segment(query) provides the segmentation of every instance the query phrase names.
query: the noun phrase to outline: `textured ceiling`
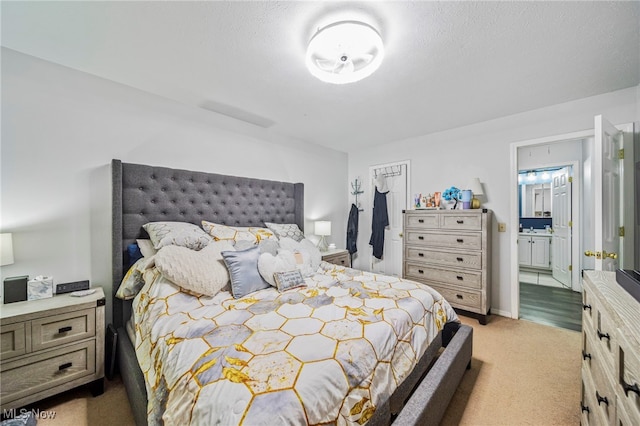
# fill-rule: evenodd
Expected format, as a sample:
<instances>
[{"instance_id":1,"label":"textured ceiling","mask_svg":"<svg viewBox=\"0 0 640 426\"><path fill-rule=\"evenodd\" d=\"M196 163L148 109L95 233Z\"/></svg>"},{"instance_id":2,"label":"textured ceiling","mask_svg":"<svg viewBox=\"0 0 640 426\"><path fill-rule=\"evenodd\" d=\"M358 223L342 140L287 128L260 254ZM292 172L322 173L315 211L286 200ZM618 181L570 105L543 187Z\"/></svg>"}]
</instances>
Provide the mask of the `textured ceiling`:
<instances>
[{"instance_id":1,"label":"textured ceiling","mask_svg":"<svg viewBox=\"0 0 640 426\"><path fill-rule=\"evenodd\" d=\"M215 110L267 128L271 132L345 151L449 129L640 84L640 2L273 2L163 2L2 2L2 46L166 97L194 107ZM304 67L305 46L318 27L343 19L361 19L377 27L385 42L386 56L381 68L368 79L348 85L331 85L315 79Z\"/></svg>"}]
</instances>

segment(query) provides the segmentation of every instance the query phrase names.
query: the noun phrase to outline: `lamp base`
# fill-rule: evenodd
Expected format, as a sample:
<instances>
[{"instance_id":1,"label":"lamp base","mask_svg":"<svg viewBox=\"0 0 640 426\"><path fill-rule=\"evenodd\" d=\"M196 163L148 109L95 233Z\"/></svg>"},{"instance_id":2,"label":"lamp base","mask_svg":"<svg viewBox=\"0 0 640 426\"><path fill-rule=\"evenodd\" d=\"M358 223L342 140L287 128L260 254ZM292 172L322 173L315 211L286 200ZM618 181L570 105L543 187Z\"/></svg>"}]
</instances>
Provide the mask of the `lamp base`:
<instances>
[{"instance_id":1,"label":"lamp base","mask_svg":"<svg viewBox=\"0 0 640 426\"><path fill-rule=\"evenodd\" d=\"M480 202L477 198L473 197L471 201L471 208L474 209L479 209L480 207Z\"/></svg>"},{"instance_id":2,"label":"lamp base","mask_svg":"<svg viewBox=\"0 0 640 426\"><path fill-rule=\"evenodd\" d=\"M325 236L321 236L320 240L319 240L317 245L318 249L322 252L326 252L328 250L328 246Z\"/></svg>"}]
</instances>

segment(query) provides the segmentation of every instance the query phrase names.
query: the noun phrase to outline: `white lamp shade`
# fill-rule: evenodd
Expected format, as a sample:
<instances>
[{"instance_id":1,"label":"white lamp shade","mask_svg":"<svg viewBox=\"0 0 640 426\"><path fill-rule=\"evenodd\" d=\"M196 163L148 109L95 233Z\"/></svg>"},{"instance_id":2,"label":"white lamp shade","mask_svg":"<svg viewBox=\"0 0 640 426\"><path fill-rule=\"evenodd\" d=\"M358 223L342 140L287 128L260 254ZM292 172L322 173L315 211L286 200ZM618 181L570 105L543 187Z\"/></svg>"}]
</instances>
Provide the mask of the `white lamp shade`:
<instances>
[{"instance_id":1,"label":"white lamp shade","mask_svg":"<svg viewBox=\"0 0 640 426\"><path fill-rule=\"evenodd\" d=\"M316 221L315 224L315 235L323 236L327 236L331 235L331 222L329 221Z\"/></svg>"},{"instance_id":2,"label":"white lamp shade","mask_svg":"<svg viewBox=\"0 0 640 426\"><path fill-rule=\"evenodd\" d=\"M13 247L12 240L12 233L2 233L0 236L0 266L10 265L14 263Z\"/></svg>"},{"instance_id":3,"label":"white lamp shade","mask_svg":"<svg viewBox=\"0 0 640 426\"><path fill-rule=\"evenodd\" d=\"M471 190L474 195L482 195L484 194L481 182L480 182L479 178L472 178L468 186L468 189Z\"/></svg>"}]
</instances>

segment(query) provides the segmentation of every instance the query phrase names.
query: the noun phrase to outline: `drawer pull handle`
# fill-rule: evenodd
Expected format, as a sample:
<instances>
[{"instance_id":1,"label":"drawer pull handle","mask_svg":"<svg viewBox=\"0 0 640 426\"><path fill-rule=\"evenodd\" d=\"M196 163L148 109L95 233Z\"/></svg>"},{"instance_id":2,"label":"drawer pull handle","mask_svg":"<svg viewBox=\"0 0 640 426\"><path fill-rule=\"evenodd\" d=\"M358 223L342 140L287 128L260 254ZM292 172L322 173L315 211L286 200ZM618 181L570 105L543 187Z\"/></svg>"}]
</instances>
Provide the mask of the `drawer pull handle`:
<instances>
[{"instance_id":1,"label":"drawer pull handle","mask_svg":"<svg viewBox=\"0 0 640 426\"><path fill-rule=\"evenodd\" d=\"M59 371L65 370L66 369L72 367L72 363L70 362L63 364L59 366Z\"/></svg>"},{"instance_id":2,"label":"drawer pull handle","mask_svg":"<svg viewBox=\"0 0 640 426\"><path fill-rule=\"evenodd\" d=\"M597 333L597 335L600 340L603 340L601 339L605 338L610 341L610 335L607 333L602 333L598 328Z\"/></svg>"},{"instance_id":3,"label":"drawer pull handle","mask_svg":"<svg viewBox=\"0 0 640 426\"><path fill-rule=\"evenodd\" d=\"M424 236L418 236L419 241L420 240L424 240Z\"/></svg>"},{"instance_id":4,"label":"drawer pull handle","mask_svg":"<svg viewBox=\"0 0 640 426\"><path fill-rule=\"evenodd\" d=\"M424 223L424 220L423 219L419 219L418 222L420 223Z\"/></svg>"},{"instance_id":5,"label":"drawer pull handle","mask_svg":"<svg viewBox=\"0 0 640 426\"><path fill-rule=\"evenodd\" d=\"M457 220L458 225L459 224L463 224L465 222L462 220Z\"/></svg>"},{"instance_id":6,"label":"drawer pull handle","mask_svg":"<svg viewBox=\"0 0 640 426\"><path fill-rule=\"evenodd\" d=\"M592 359L591 354L586 352L587 351L583 350L582 353L583 360L586 360L587 358Z\"/></svg>"},{"instance_id":7,"label":"drawer pull handle","mask_svg":"<svg viewBox=\"0 0 640 426\"><path fill-rule=\"evenodd\" d=\"M456 294L456 297L459 299L463 299L463 296L459 294Z\"/></svg>"},{"instance_id":8,"label":"drawer pull handle","mask_svg":"<svg viewBox=\"0 0 640 426\"><path fill-rule=\"evenodd\" d=\"M464 259L461 257L457 257L457 259L456 257L457 261L462 262Z\"/></svg>"},{"instance_id":9,"label":"drawer pull handle","mask_svg":"<svg viewBox=\"0 0 640 426\"><path fill-rule=\"evenodd\" d=\"M584 412L590 413L590 411L589 407L584 405L581 402L581 411Z\"/></svg>"},{"instance_id":10,"label":"drawer pull handle","mask_svg":"<svg viewBox=\"0 0 640 426\"><path fill-rule=\"evenodd\" d=\"M623 388L625 392L625 395L628 396L628 392L631 391L635 393L639 396L640 396L640 389L637 383L631 385L627 383L623 380Z\"/></svg>"},{"instance_id":11,"label":"drawer pull handle","mask_svg":"<svg viewBox=\"0 0 640 426\"><path fill-rule=\"evenodd\" d=\"M459 243L463 243L464 241L464 240L459 238L458 240L457 238L457 242Z\"/></svg>"},{"instance_id":12,"label":"drawer pull handle","mask_svg":"<svg viewBox=\"0 0 640 426\"><path fill-rule=\"evenodd\" d=\"M58 329L58 334L64 333L72 330L72 326L66 326Z\"/></svg>"},{"instance_id":13,"label":"drawer pull handle","mask_svg":"<svg viewBox=\"0 0 640 426\"><path fill-rule=\"evenodd\" d=\"M605 403L608 407L609 403L607 398L605 395L604 397L599 394L597 390L596 392L596 396L598 404L599 406L601 403Z\"/></svg>"},{"instance_id":14,"label":"drawer pull handle","mask_svg":"<svg viewBox=\"0 0 640 426\"><path fill-rule=\"evenodd\" d=\"M424 270L420 269L417 271L421 274L425 273L424 272Z\"/></svg>"},{"instance_id":15,"label":"drawer pull handle","mask_svg":"<svg viewBox=\"0 0 640 426\"><path fill-rule=\"evenodd\" d=\"M463 280L463 276L456 276L457 279L461 281Z\"/></svg>"},{"instance_id":16,"label":"drawer pull handle","mask_svg":"<svg viewBox=\"0 0 640 426\"><path fill-rule=\"evenodd\" d=\"M590 304L583 304L583 310L585 310L589 309L590 313L592 308Z\"/></svg>"},{"instance_id":17,"label":"drawer pull handle","mask_svg":"<svg viewBox=\"0 0 640 426\"><path fill-rule=\"evenodd\" d=\"M424 257L424 253L418 253L419 258L420 257Z\"/></svg>"}]
</instances>

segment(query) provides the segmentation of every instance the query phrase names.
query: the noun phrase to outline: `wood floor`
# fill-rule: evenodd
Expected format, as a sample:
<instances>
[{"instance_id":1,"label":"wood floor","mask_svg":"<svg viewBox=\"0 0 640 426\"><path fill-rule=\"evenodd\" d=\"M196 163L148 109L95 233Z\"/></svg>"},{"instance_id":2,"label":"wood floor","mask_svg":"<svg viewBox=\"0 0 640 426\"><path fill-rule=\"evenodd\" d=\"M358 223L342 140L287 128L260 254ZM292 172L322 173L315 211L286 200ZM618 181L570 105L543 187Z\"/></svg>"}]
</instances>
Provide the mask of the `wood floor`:
<instances>
[{"instance_id":1,"label":"wood floor","mask_svg":"<svg viewBox=\"0 0 640 426\"><path fill-rule=\"evenodd\" d=\"M577 331L581 331L582 299L581 293L567 289L550 287L539 285L524 283L520 282L520 318L542 324L554 326Z\"/></svg>"}]
</instances>

